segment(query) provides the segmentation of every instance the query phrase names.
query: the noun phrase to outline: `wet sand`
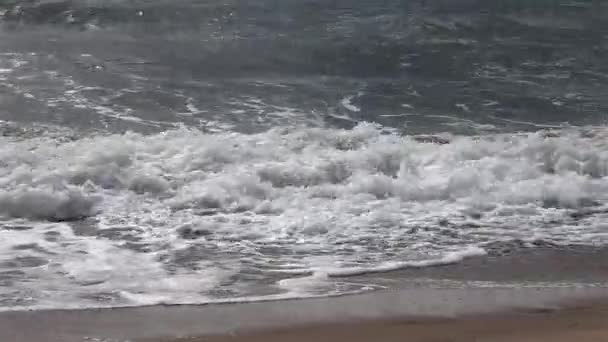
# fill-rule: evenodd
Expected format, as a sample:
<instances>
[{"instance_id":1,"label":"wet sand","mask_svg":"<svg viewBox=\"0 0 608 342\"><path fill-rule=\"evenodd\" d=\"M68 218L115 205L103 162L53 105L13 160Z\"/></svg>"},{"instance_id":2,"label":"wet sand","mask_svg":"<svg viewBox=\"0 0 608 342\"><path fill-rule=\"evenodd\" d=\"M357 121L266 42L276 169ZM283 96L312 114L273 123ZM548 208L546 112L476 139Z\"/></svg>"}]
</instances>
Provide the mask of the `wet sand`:
<instances>
[{"instance_id":1,"label":"wet sand","mask_svg":"<svg viewBox=\"0 0 608 342\"><path fill-rule=\"evenodd\" d=\"M354 342L479 342L596 342L608 341L608 305L602 304L563 309L556 312L534 311L489 316L468 317L450 320L422 320L417 322L410 320L389 320L343 324L320 325L246 334L236 334L210 337L157 340L153 342L245 342L306 342L310 341L321 342L347 341Z\"/></svg>"},{"instance_id":2,"label":"wet sand","mask_svg":"<svg viewBox=\"0 0 608 342\"><path fill-rule=\"evenodd\" d=\"M159 342L216 340L221 341L242 336L243 341L305 341L324 335L345 338L359 329L362 337L381 332L387 326L386 341L405 336L411 327L423 338L428 332L431 339L419 341L448 341L435 334L437 329L432 323L443 329L453 328L461 332L453 336L464 338L479 333L500 337L502 333L519 324L534 328L544 324L546 332L562 329L565 322L570 322L584 330L596 331L601 322L605 322L607 305L602 304L608 297L608 289L599 287L561 288L526 288L418 289L387 291L343 297L216 305L158 306L117 309L37 311L0 313L0 342L79 342L88 341L119 342L134 341ZM559 310L563 305L580 307L579 309ZM477 326L483 331L469 330ZM562 311L567 316L559 316Z\"/></svg>"}]
</instances>

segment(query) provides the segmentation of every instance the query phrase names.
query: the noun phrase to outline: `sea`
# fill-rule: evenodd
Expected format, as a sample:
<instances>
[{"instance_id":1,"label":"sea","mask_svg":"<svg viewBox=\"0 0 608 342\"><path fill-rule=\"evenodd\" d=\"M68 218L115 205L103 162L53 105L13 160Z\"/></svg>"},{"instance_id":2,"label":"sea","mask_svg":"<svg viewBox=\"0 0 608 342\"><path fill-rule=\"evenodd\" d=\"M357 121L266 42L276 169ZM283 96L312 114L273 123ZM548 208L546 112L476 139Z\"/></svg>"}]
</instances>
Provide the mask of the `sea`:
<instances>
[{"instance_id":1,"label":"sea","mask_svg":"<svg viewBox=\"0 0 608 342\"><path fill-rule=\"evenodd\" d=\"M379 279L387 272L459 263L468 258L484 258L507 245L514 249L593 247L608 245L608 2L587 0L4 0L0 2L0 311L241 302L353 294L387 288Z\"/></svg>"}]
</instances>

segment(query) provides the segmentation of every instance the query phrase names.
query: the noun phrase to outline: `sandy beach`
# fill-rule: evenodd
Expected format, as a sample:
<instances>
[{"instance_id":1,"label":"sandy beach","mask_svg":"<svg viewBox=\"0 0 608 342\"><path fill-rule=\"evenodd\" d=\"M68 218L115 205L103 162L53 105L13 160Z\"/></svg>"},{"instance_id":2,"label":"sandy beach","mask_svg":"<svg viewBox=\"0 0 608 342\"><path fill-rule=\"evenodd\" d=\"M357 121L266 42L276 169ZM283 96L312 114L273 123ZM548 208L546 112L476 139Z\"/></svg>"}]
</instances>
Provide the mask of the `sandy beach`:
<instances>
[{"instance_id":1,"label":"sandy beach","mask_svg":"<svg viewBox=\"0 0 608 342\"><path fill-rule=\"evenodd\" d=\"M223 342L234 341L263 342L287 341L294 342L315 341L319 342L340 341L363 342L371 341L392 342L402 341L421 342L471 342L475 341L494 342L541 342L545 341L564 342L576 341L583 342L608 341L608 306L604 304L589 304L584 306L568 308L553 312L549 311L511 313L491 316L470 317L448 320L392 320L311 326L288 329L280 329L266 332L217 336L211 337L162 340L162 342Z\"/></svg>"}]
</instances>

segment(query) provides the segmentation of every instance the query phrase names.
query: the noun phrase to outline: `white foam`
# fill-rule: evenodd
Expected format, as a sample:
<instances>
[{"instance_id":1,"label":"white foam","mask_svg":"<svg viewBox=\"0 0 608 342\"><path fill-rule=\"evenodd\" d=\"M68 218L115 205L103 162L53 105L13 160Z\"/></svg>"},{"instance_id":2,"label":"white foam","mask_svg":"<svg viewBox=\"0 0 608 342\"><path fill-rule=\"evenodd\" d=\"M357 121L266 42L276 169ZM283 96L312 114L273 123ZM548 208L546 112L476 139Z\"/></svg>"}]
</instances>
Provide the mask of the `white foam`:
<instances>
[{"instance_id":1,"label":"white foam","mask_svg":"<svg viewBox=\"0 0 608 342\"><path fill-rule=\"evenodd\" d=\"M605 187L606 161L602 142L596 137L581 137L574 133L564 133L562 137L546 138L540 133L511 137L507 135L475 139L457 136L447 145L419 143L409 138L384 134L373 125L361 125L351 131L337 131L317 129L297 130L287 134L278 130L256 135L243 135L231 133L211 135L185 130L172 131L153 136L131 134L93 137L65 143L48 142L44 138L25 141L3 141L9 148L2 150L3 164L0 183L5 191L3 201L7 203L18 198L28 199L27 193L46 186L46 193L63 194L61 198L76 198L79 192L105 197L114 195L102 191L113 190L122 195L130 190L136 193L167 194L166 203L184 203L212 196L227 205L249 198L258 203L275 200L309 200L323 193L339 196L333 200L325 200L326 204L339 203L346 196L368 194L378 199L396 199L418 205L431 200L443 200L454 206L461 200L482 196L496 205L508 203L529 203L553 199L569 207L584 199L601 201L605 198L596 189ZM567 185L576 189L562 190Z\"/></svg>"},{"instance_id":2,"label":"white foam","mask_svg":"<svg viewBox=\"0 0 608 342\"><path fill-rule=\"evenodd\" d=\"M332 277L457 262L465 257L482 254L484 243L514 239L543 239L559 243L599 244L608 241L604 223L608 216L608 132L605 128L567 129L559 131L474 137L452 136L448 144L425 143L413 137L398 135L372 124L360 124L352 130L313 128L291 129L279 128L256 134L223 133L209 134L183 128L152 135L133 134L91 136L74 140L51 135L27 138L0 136L0 213L3 226L17 224L35 229L11 230L0 243L0 265L15 258L15 245L37 244L44 252L30 249L19 252L25 257L49 258L48 251L57 256L46 266L27 268L25 273L35 281L20 284L39 305L57 305L74 299L86 307L95 301L81 297L115 289L123 292L110 305L162 302L166 303L203 302L218 299L208 292L226 278L252 268L263 274L326 274L331 284ZM48 221L70 221L91 217L87 234L75 234L68 224L55 224ZM286 280L278 285L299 287L298 296L306 296L306 284ZM317 282L308 289L313 292L335 287ZM193 257L182 262L170 261L182 255ZM128 244L140 245L144 252L131 249ZM59 234L56 239L49 239L48 233Z\"/></svg>"},{"instance_id":3,"label":"white foam","mask_svg":"<svg viewBox=\"0 0 608 342\"><path fill-rule=\"evenodd\" d=\"M499 117L494 116L490 115L490 117L494 118L494 119L510 123L527 126L539 128L537 129L563 129L568 127L567 123L562 125L550 124L542 124L531 122L520 120L516 120Z\"/></svg>"},{"instance_id":4,"label":"white foam","mask_svg":"<svg viewBox=\"0 0 608 342\"><path fill-rule=\"evenodd\" d=\"M408 261L397 261L389 262L372 267L350 267L334 269L323 269L319 272L334 277L352 276L364 274L386 272L409 268L420 268L445 265L457 263L467 258L486 255L486 251L482 248L475 246L468 246L460 250L449 252L437 259L431 259Z\"/></svg>"},{"instance_id":5,"label":"white foam","mask_svg":"<svg viewBox=\"0 0 608 342\"><path fill-rule=\"evenodd\" d=\"M344 98L340 102L343 107L352 112L360 112L361 108L357 106L352 103L353 99L354 99L363 95L362 93L357 93L359 94L355 95L348 96Z\"/></svg>"},{"instance_id":6,"label":"white foam","mask_svg":"<svg viewBox=\"0 0 608 342\"><path fill-rule=\"evenodd\" d=\"M499 105L500 105L500 103L496 101L487 100L489 101L485 101L482 105L482 106L487 107L493 107Z\"/></svg>"}]
</instances>

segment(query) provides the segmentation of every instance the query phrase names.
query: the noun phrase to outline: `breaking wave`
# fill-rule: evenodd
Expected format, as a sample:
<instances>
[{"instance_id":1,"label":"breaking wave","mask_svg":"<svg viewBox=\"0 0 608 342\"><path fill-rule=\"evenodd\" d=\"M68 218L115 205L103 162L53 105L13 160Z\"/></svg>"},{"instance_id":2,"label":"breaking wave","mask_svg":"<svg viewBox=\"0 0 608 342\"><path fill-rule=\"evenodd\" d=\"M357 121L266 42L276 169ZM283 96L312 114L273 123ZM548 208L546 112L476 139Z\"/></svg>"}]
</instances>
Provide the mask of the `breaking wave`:
<instances>
[{"instance_id":1,"label":"breaking wave","mask_svg":"<svg viewBox=\"0 0 608 342\"><path fill-rule=\"evenodd\" d=\"M3 269L18 267L21 294L3 293L8 298L36 298L36 303L9 303L8 307L43 305L56 308L58 301L43 294L44 283L59 290L60 300L87 305L129 305L159 303L197 303L259 296L260 278L274 284L267 298L301 296L302 281L314 289L305 295L342 293L359 289L356 285L332 281L319 274L338 277L410 267L422 267L455 262L465 257L484 254L483 245L500 241L541 239L555 243L598 244L606 241L608 153L606 128L592 128L469 137L448 135L439 137L401 135L378 125L363 123L350 130L322 128L275 128L259 134L223 133L209 134L186 128L148 135L134 133L86 136L63 140L51 135L26 139L8 135L0 138L4 148L0 152L0 211L6 236L0 247ZM139 265L130 271L137 279L124 276L125 264L134 261ZM230 296L216 294L217 288L230 292ZM292 283L294 292L284 292Z\"/></svg>"}]
</instances>

